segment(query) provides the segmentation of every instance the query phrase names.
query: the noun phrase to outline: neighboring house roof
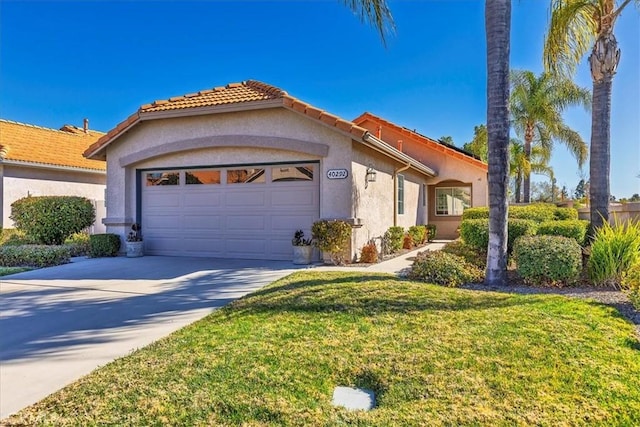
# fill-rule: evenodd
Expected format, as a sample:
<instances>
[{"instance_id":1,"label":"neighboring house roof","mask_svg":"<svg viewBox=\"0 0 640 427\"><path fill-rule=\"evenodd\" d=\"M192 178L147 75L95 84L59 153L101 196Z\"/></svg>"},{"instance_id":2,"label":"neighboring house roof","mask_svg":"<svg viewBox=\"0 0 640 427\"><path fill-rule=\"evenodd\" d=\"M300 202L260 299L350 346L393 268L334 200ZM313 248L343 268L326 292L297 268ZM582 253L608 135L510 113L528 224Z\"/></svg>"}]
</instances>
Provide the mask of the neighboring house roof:
<instances>
[{"instance_id":1,"label":"neighboring house roof","mask_svg":"<svg viewBox=\"0 0 640 427\"><path fill-rule=\"evenodd\" d=\"M105 162L97 160L90 160L83 157L82 153L88 147L105 133L89 130L85 133L83 129L70 125L65 125L59 130L52 129L8 120L0 119L0 163L47 167L79 169L105 172L106 168Z\"/></svg>"},{"instance_id":2,"label":"neighboring house roof","mask_svg":"<svg viewBox=\"0 0 640 427\"><path fill-rule=\"evenodd\" d=\"M488 171L488 165L477 157L470 153L462 149L446 143L432 139L413 130L398 125L368 112L367 111L352 121L358 125L361 125L368 120L378 123L383 126L389 127L396 131L437 151L442 152Z\"/></svg>"},{"instance_id":3,"label":"neighboring house roof","mask_svg":"<svg viewBox=\"0 0 640 427\"><path fill-rule=\"evenodd\" d=\"M436 176L435 172L427 166L399 151L378 139L367 130L350 121L346 120L322 110L289 95L284 91L278 88L258 81L249 80L241 83L232 83L227 85L155 102L143 105L134 113L127 118L89 147L84 153L87 158L100 159L105 159L106 155L104 149L123 134L141 121L189 115L198 115L218 112L248 110L262 108L282 107L297 112L346 134L402 162L410 164L413 168L429 176Z\"/></svg>"}]
</instances>

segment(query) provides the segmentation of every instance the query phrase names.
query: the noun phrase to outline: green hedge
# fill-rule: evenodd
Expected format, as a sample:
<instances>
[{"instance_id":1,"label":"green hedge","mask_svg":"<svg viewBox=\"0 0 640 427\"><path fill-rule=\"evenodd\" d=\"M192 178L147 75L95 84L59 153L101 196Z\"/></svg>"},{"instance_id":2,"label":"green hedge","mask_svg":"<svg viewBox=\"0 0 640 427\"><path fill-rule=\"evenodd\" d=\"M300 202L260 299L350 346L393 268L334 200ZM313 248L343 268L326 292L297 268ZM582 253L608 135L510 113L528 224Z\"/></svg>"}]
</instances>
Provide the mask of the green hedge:
<instances>
[{"instance_id":1,"label":"green hedge","mask_svg":"<svg viewBox=\"0 0 640 427\"><path fill-rule=\"evenodd\" d=\"M580 246L574 239L561 236L525 236L518 239L514 245L514 255L519 275L528 283L535 285L556 285L560 286L574 283L579 278L582 268L582 251Z\"/></svg>"},{"instance_id":2,"label":"green hedge","mask_svg":"<svg viewBox=\"0 0 640 427\"><path fill-rule=\"evenodd\" d=\"M447 243L441 250L441 251L461 257L471 264L483 270L486 268L487 252L487 247L479 248L472 246L459 239Z\"/></svg>"},{"instance_id":3,"label":"green hedge","mask_svg":"<svg viewBox=\"0 0 640 427\"><path fill-rule=\"evenodd\" d=\"M313 223L312 228L312 236L317 246L320 250L329 254L333 263L338 265L344 263L344 253L348 250L352 231L351 225L345 221L341 220L321 220Z\"/></svg>"},{"instance_id":4,"label":"green hedge","mask_svg":"<svg viewBox=\"0 0 640 427\"><path fill-rule=\"evenodd\" d=\"M585 241L586 234L589 226L589 221L581 220L562 220L546 221L538 226L537 235L551 235L562 236L575 239L578 244L583 245Z\"/></svg>"},{"instance_id":5,"label":"green hedge","mask_svg":"<svg viewBox=\"0 0 640 427\"><path fill-rule=\"evenodd\" d=\"M108 234L95 234L90 236L89 241L89 256L94 258L101 257L113 257L117 255L121 245L121 241L119 235L107 233Z\"/></svg>"},{"instance_id":6,"label":"green hedge","mask_svg":"<svg viewBox=\"0 0 640 427\"><path fill-rule=\"evenodd\" d=\"M573 208L565 208L558 207L552 204L538 203L522 206L509 206L509 219L526 219L540 222L556 220L578 220L578 211ZM471 219L489 219L489 207L475 207L465 209L462 216L462 220Z\"/></svg>"},{"instance_id":7,"label":"green hedge","mask_svg":"<svg viewBox=\"0 0 640 427\"><path fill-rule=\"evenodd\" d=\"M0 238L0 246L16 246L38 244L37 240L31 237L26 236L24 232L20 230L14 229L3 229Z\"/></svg>"},{"instance_id":8,"label":"green hedge","mask_svg":"<svg viewBox=\"0 0 640 427\"><path fill-rule=\"evenodd\" d=\"M81 256L87 256L90 252L90 238L88 234L83 232L79 233L75 233L70 236L64 241L64 245L69 248L72 257Z\"/></svg>"},{"instance_id":9,"label":"green hedge","mask_svg":"<svg viewBox=\"0 0 640 427\"><path fill-rule=\"evenodd\" d=\"M430 242L434 240L436 236L437 230L437 228L435 224L428 224L424 227L426 227L427 233L427 240Z\"/></svg>"},{"instance_id":10,"label":"green hedge","mask_svg":"<svg viewBox=\"0 0 640 427\"><path fill-rule=\"evenodd\" d=\"M488 219L472 219L468 220L463 220L460 227L460 234L465 243L479 249L487 249L489 240L489 223ZM531 220L519 219L510 219L508 221L508 240L507 244L509 254L512 251L514 242L518 237L536 235L537 226L535 222Z\"/></svg>"},{"instance_id":11,"label":"green hedge","mask_svg":"<svg viewBox=\"0 0 640 427\"><path fill-rule=\"evenodd\" d=\"M622 285L623 289L627 294L630 300L636 309L636 310L640 310L640 262L638 262L633 265L623 274Z\"/></svg>"},{"instance_id":12,"label":"green hedge","mask_svg":"<svg viewBox=\"0 0 640 427\"><path fill-rule=\"evenodd\" d=\"M419 245L424 243L427 239L427 230L426 226L422 225L409 226L408 233L412 240L414 244Z\"/></svg>"},{"instance_id":13,"label":"green hedge","mask_svg":"<svg viewBox=\"0 0 640 427\"><path fill-rule=\"evenodd\" d=\"M438 284L452 287L456 287L466 283L475 283L483 281L483 275L482 271L473 265L467 262L461 257L446 252L438 251L427 251L418 254L410 270L409 277L413 279L420 280L430 283Z\"/></svg>"},{"instance_id":14,"label":"green hedge","mask_svg":"<svg viewBox=\"0 0 640 427\"><path fill-rule=\"evenodd\" d=\"M40 197L28 197L17 200L11 205L12 211L10 218L14 221L16 228L25 232L26 235L34 238L40 243L50 245L61 245L71 234L79 232L93 224L95 220L95 210L91 201L83 197L69 196L44 196Z\"/></svg>"},{"instance_id":15,"label":"green hedge","mask_svg":"<svg viewBox=\"0 0 640 427\"><path fill-rule=\"evenodd\" d=\"M384 239L389 253L393 253L397 252L401 249L403 245L404 231L403 227L396 226L392 226L385 232Z\"/></svg>"},{"instance_id":16,"label":"green hedge","mask_svg":"<svg viewBox=\"0 0 640 427\"><path fill-rule=\"evenodd\" d=\"M13 246L9 246L0 247L0 265L7 267L48 267L68 263L70 260L70 250L64 246L33 245Z\"/></svg>"}]
</instances>

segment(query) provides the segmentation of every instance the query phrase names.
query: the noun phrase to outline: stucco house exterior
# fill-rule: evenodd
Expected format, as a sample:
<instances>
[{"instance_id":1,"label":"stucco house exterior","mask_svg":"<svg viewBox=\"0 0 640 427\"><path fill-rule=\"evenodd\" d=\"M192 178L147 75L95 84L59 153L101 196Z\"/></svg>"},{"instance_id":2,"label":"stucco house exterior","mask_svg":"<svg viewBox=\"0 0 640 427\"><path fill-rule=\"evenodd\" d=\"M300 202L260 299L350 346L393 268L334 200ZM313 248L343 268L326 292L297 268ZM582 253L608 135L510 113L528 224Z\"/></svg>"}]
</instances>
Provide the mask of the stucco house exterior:
<instances>
[{"instance_id":1,"label":"stucco house exterior","mask_svg":"<svg viewBox=\"0 0 640 427\"><path fill-rule=\"evenodd\" d=\"M246 81L146 104L89 147L84 154L88 159L107 161L106 217L103 221L109 231L125 237L134 221L142 225L146 254L287 260L292 258L291 240L296 229L302 229L309 236L312 223L319 219L344 219L353 225L351 256L355 257L367 242L380 237L393 224L405 227L429 222L429 186L454 188L446 182L470 184L471 196L462 196L460 203L477 206L486 204L486 165L470 168L467 160L461 161L465 169L455 173L456 161L448 159L462 153L449 148L441 153L418 139L403 148L384 139L395 138L395 128L390 124L379 132L369 130L375 116L363 114L361 124L340 118L293 97L281 89L256 81ZM440 175L441 162L446 164L444 175Z\"/></svg>"},{"instance_id":2,"label":"stucco house exterior","mask_svg":"<svg viewBox=\"0 0 640 427\"><path fill-rule=\"evenodd\" d=\"M86 159L82 154L87 147L105 134L88 129L88 120L82 129L71 125L65 125L58 129L53 129L0 119L0 204L2 208L0 228L13 228L13 223L10 218L12 202L27 196L81 196L92 200L96 209L96 220L92 232L104 232L105 228L101 220L104 216L104 195L106 180L106 164L102 161Z\"/></svg>"}]
</instances>

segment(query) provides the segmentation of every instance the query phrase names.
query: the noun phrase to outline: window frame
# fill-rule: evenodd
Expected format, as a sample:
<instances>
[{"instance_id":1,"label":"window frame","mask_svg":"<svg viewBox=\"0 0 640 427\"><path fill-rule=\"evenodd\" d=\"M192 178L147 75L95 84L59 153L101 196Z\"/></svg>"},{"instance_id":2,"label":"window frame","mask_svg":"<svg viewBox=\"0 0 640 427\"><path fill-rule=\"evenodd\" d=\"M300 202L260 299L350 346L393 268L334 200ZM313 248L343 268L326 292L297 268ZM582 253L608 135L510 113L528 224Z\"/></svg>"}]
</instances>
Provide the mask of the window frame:
<instances>
[{"instance_id":1,"label":"window frame","mask_svg":"<svg viewBox=\"0 0 640 427\"><path fill-rule=\"evenodd\" d=\"M461 217L465 209L472 206L472 188L469 184L468 186L455 186L439 187L435 187L434 192L434 197L435 201L434 206L434 212L435 216L440 217ZM462 200L460 199L454 199L454 190L461 190L468 193L469 197L469 203L467 207L463 206L461 211L458 213L439 213L439 207L438 192L443 190L448 190L450 191L448 195L455 200Z\"/></svg>"},{"instance_id":2,"label":"window frame","mask_svg":"<svg viewBox=\"0 0 640 427\"><path fill-rule=\"evenodd\" d=\"M398 215L404 215L405 188L404 184L405 178L403 174L397 174L397 211Z\"/></svg>"}]
</instances>

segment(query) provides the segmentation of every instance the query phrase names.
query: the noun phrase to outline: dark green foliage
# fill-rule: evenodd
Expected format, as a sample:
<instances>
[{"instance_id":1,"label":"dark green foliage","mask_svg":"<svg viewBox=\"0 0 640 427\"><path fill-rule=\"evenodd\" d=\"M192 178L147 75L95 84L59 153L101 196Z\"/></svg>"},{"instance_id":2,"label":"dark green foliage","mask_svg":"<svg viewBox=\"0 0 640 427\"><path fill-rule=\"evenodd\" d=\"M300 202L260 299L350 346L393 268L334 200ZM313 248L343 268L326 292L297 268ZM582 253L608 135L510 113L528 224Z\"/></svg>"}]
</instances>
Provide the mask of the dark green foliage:
<instances>
[{"instance_id":1,"label":"dark green foliage","mask_svg":"<svg viewBox=\"0 0 640 427\"><path fill-rule=\"evenodd\" d=\"M589 226L589 222L584 220L556 220L552 221L548 221L544 222L538 226L537 235L552 235L568 237L575 239L578 244L582 245L584 243L587 231Z\"/></svg>"},{"instance_id":2,"label":"dark green foliage","mask_svg":"<svg viewBox=\"0 0 640 427\"><path fill-rule=\"evenodd\" d=\"M428 224L425 226L427 230L427 240L430 242L434 240L436 236L437 230L436 225L434 224Z\"/></svg>"},{"instance_id":3,"label":"dark green foliage","mask_svg":"<svg viewBox=\"0 0 640 427\"><path fill-rule=\"evenodd\" d=\"M448 243L440 250L463 258L469 263L483 270L486 268L487 252L485 247L481 249L470 245L459 239Z\"/></svg>"},{"instance_id":4,"label":"dark green foliage","mask_svg":"<svg viewBox=\"0 0 640 427\"><path fill-rule=\"evenodd\" d=\"M393 253L397 252L402 248L404 235L404 228L397 226L391 226L385 233L384 238L387 243L387 248L389 253Z\"/></svg>"},{"instance_id":5,"label":"dark green foliage","mask_svg":"<svg viewBox=\"0 0 640 427\"><path fill-rule=\"evenodd\" d=\"M561 286L574 283L579 278L582 268L582 251L580 246L574 239L561 236L523 236L516 241L514 247L514 254L517 266L517 271L526 282L535 285L554 285Z\"/></svg>"},{"instance_id":6,"label":"dark green foliage","mask_svg":"<svg viewBox=\"0 0 640 427\"><path fill-rule=\"evenodd\" d=\"M417 245L422 244L427 240L427 230L426 226L422 225L409 226L408 233L411 238L413 243Z\"/></svg>"},{"instance_id":7,"label":"dark green foliage","mask_svg":"<svg viewBox=\"0 0 640 427\"><path fill-rule=\"evenodd\" d=\"M541 203L535 203L530 205L520 206L509 206L509 219L526 219L538 222L557 220L566 220L570 219L574 220L578 220L578 213L576 209L572 208L565 208L558 207L553 204ZM476 207L465 209L462 216L463 221L467 219L484 219L489 217L489 211L487 207Z\"/></svg>"},{"instance_id":8,"label":"dark green foliage","mask_svg":"<svg viewBox=\"0 0 640 427\"><path fill-rule=\"evenodd\" d=\"M80 233L75 233L70 236L64 241L64 245L69 248L72 257L79 256L85 256L89 254L90 250L90 239L88 234L82 232Z\"/></svg>"},{"instance_id":9,"label":"dark green foliage","mask_svg":"<svg viewBox=\"0 0 640 427\"><path fill-rule=\"evenodd\" d=\"M79 232L93 224L95 220L95 210L91 201L83 197L69 196L43 196L41 197L28 197L17 200L12 205L12 213L10 217L15 223L16 227L35 239L40 243L59 245L71 234Z\"/></svg>"},{"instance_id":10,"label":"dark green foliage","mask_svg":"<svg viewBox=\"0 0 640 427\"><path fill-rule=\"evenodd\" d=\"M623 274L622 287L625 291L636 310L640 310L640 262L637 262L629 268L626 273Z\"/></svg>"},{"instance_id":11,"label":"dark green foliage","mask_svg":"<svg viewBox=\"0 0 640 427\"><path fill-rule=\"evenodd\" d=\"M3 229L0 238L0 246L15 246L24 245L37 244L37 241L33 238L27 237L23 231L16 229Z\"/></svg>"},{"instance_id":12,"label":"dark green foliage","mask_svg":"<svg viewBox=\"0 0 640 427\"><path fill-rule=\"evenodd\" d=\"M469 263L463 258L446 252L438 251L427 251L418 254L412 266L409 274L410 278L424 281L430 283L438 284L452 287L456 287L466 283L474 283L483 281L483 274L481 270Z\"/></svg>"},{"instance_id":13,"label":"dark green foliage","mask_svg":"<svg viewBox=\"0 0 640 427\"><path fill-rule=\"evenodd\" d=\"M70 259L70 250L64 246L31 245L15 246L0 246L0 265L7 267L48 267L68 263Z\"/></svg>"},{"instance_id":14,"label":"dark green foliage","mask_svg":"<svg viewBox=\"0 0 640 427\"><path fill-rule=\"evenodd\" d=\"M488 246L489 234L489 224L488 219L471 219L462 221L460 229L460 234L465 243L478 249L482 249L486 250ZM519 219L508 219L508 239L507 244L509 254L513 248L513 244L517 238L526 235L535 235L537 227L535 222L531 220Z\"/></svg>"},{"instance_id":15,"label":"dark green foliage","mask_svg":"<svg viewBox=\"0 0 640 427\"><path fill-rule=\"evenodd\" d=\"M352 231L351 225L344 221L340 220L321 220L313 223L312 228L312 237L320 250L329 254L334 264L342 264L344 260L344 254L348 249Z\"/></svg>"},{"instance_id":16,"label":"dark green foliage","mask_svg":"<svg viewBox=\"0 0 640 427\"><path fill-rule=\"evenodd\" d=\"M472 207L464 210L462 216L462 220L475 219L488 219L489 215L489 211L487 207Z\"/></svg>"},{"instance_id":17,"label":"dark green foliage","mask_svg":"<svg viewBox=\"0 0 640 427\"><path fill-rule=\"evenodd\" d=\"M95 234L90 236L90 247L89 256L93 258L102 257L113 257L117 255L121 245L121 241L119 235L107 233L108 234Z\"/></svg>"}]
</instances>

